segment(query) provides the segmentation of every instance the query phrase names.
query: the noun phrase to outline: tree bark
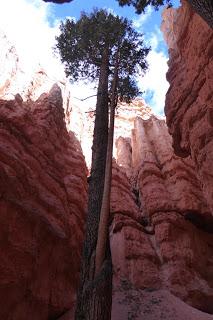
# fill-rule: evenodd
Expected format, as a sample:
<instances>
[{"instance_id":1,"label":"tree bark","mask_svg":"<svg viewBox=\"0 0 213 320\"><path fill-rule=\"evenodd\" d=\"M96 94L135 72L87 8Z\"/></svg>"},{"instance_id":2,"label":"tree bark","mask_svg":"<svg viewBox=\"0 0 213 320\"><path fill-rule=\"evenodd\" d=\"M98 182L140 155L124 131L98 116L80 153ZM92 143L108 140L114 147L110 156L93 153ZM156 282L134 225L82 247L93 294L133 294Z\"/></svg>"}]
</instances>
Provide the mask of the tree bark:
<instances>
[{"instance_id":1,"label":"tree bark","mask_svg":"<svg viewBox=\"0 0 213 320\"><path fill-rule=\"evenodd\" d=\"M188 0L188 1L191 5L197 14L201 16L212 29L213 29L213 0Z\"/></svg>"},{"instance_id":2,"label":"tree bark","mask_svg":"<svg viewBox=\"0 0 213 320\"><path fill-rule=\"evenodd\" d=\"M108 139L107 153L105 174L104 189L101 209L99 227L98 232L98 236L96 250L95 272L96 276L101 270L103 263L105 259L107 243L109 240L109 236L108 231L109 227L110 205L111 184L112 176L112 165L113 147L114 125L115 113L115 109L117 105L117 93L116 95L117 89L118 78L119 56L119 48L116 54L116 59L114 71L114 75L112 87L112 91L110 107L110 121Z\"/></svg>"},{"instance_id":3,"label":"tree bark","mask_svg":"<svg viewBox=\"0 0 213 320\"><path fill-rule=\"evenodd\" d=\"M107 243L106 258L105 264L97 277L95 277L95 253L97 240L99 220L104 187L105 167L107 150L108 130L108 86L109 64L109 51L107 47L103 54L100 72L98 90L97 95L96 114L93 140L92 155L91 177L89 185L88 213L86 231L86 235L84 243L82 261L80 284L77 300L77 305L75 315L75 320L109 320L111 316L112 279L112 272L111 257L109 243Z\"/></svg>"}]
</instances>

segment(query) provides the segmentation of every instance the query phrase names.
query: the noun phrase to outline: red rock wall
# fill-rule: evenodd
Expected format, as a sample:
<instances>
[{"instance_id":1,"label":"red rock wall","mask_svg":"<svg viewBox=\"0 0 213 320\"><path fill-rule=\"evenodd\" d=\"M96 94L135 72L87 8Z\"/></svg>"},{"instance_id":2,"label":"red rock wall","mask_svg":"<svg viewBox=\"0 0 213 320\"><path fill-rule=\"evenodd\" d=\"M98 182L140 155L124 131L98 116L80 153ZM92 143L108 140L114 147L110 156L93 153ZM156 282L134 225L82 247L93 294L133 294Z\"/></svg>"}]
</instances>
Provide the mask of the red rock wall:
<instances>
[{"instance_id":1,"label":"red rock wall","mask_svg":"<svg viewBox=\"0 0 213 320\"><path fill-rule=\"evenodd\" d=\"M0 220L0 255L1 259L0 270L0 319L9 320L38 320L55 319L73 306L79 274L80 257L83 238L87 193L86 168L80 145L72 132L68 133L65 126L60 88L55 85L49 94L44 94L35 102L23 103L21 97L17 95L15 101L8 101L0 100Z\"/></svg>"},{"instance_id":2,"label":"red rock wall","mask_svg":"<svg viewBox=\"0 0 213 320\"><path fill-rule=\"evenodd\" d=\"M135 124L131 137L117 138L117 161L113 166L113 177L111 203L112 218L110 232L114 272L114 288L112 320L127 319L131 316L135 319L155 319L162 316L166 319L171 319L171 314L176 310L173 319L210 319L207 315L185 305L181 300L194 307L212 314L213 282L213 271L212 222L210 213L198 181L195 168L190 158L182 159L174 155L171 138L164 121L149 115L150 119L145 120L137 114L130 122ZM80 250L82 241L86 198L86 168L79 144L74 135L66 132L60 90L56 85L49 95L44 94L36 103L23 103L21 97L17 94L15 101L1 101L0 106L1 131L0 176L2 238L0 243L1 251L0 295L4 306L0 311L0 318L22 320L56 318L72 307L75 296L79 269ZM64 318L72 319L68 312ZM120 305L124 306L121 313ZM124 118L121 111L120 118Z\"/></svg>"},{"instance_id":3,"label":"red rock wall","mask_svg":"<svg viewBox=\"0 0 213 320\"><path fill-rule=\"evenodd\" d=\"M209 207L213 215L213 177L212 173L213 169L213 31L192 9L186 1L182 1L182 6L178 9L171 9L165 10L163 17L164 21L162 27L169 49L169 69L167 76L170 86L166 96L166 103L165 110L169 131L173 137L173 145L176 154L182 157L186 157L190 155L194 161L198 178Z\"/></svg>"},{"instance_id":4,"label":"red rock wall","mask_svg":"<svg viewBox=\"0 0 213 320\"><path fill-rule=\"evenodd\" d=\"M135 119L134 128L132 132L131 148L123 148L121 138L118 144L123 152L118 152L118 162L120 166L114 172L112 194L112 211L114 217L111 227L111 242L116 288L126 280L134 289L142 289L139 298L147 291L165 290L173 294L194 307L206 312L212 313L213 285L213 249L212 242L213 220L197 178L194 165L190 157L182 159L175 155L172 146L172 140L164 120L159 120L152 115L148 121L139 117ZM126 178L126 165L124 159L128 161L128 175L130 163L132 163L132 177ZM141 316L145 310L141 305ZM184 314L178 319L184 319ZM160 317L155 312L155 317ZM123 141L124 147L127 141Z\"/></svg>"}]
</instances>

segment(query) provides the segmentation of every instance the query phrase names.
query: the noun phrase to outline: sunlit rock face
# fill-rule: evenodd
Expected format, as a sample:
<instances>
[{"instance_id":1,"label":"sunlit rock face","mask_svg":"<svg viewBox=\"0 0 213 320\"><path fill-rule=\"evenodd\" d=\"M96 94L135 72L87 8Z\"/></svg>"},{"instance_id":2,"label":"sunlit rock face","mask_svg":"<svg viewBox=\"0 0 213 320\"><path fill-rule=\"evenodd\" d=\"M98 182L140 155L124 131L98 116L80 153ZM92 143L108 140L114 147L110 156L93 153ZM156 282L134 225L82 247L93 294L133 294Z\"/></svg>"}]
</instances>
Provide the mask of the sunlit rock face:
<instances>
[{"instance_id":1,"label":"sunlit rock face","mask_svg":"<svg viewBox=\"0 0 213 320\"><path fill-rule=\"evenodd\" d=\"M123 164L127 161L126 158L127 154L125 153L121 155L122 149L121 144L122 144L121 140L127 142L127 145L130 141L131 135L132 130L134 126L134 120L138 115L144 119L149 118L152 113L153 113L151 109L145 102L143 98L139 98L128 104L123 102L119 102L116 109L115 120L114 142L113 151L113 155L119 165L120 165L120 160ZM67 125L69 129L69 121L81 143L82 149L85 156L86 162L89 169L91 167L92 149L91 149L93 138L93 133L95 117L95 100L91 104L90 100L82 105L75 99L71 99L70 108L69 119L67 116Z\"/></svg>"},{"instance_id":2,"label":"sunlit rock face","mask_svg":"<svg viewBox=\"0 0 213 320\"><path fill-rule=\"evenodd\" d=\"M1 260L0 273L0 296L1 302L0 319L33 319L38 320L55 319L73 306L79 274L80 257L83 238L87 198L87 171L80 144L73 133L66 130L60 89L56 84L48 94L44 94L35 102L23 102L20 95L16 96L15 100L0 100L0 196L0 256Z\"/></svg>"},{"instance_id":3,"label":"sunlit rock face","mask_svg":"<svg viewBox=\"0 0 213 320\"><path fill-rule=\"evenodd\" d=\"M71 86L63 71L63 67L57 59L55 59L55 64L51 74L49 69L41 66L40 62L36 57L33 61L33 65L31 66L26 65L23 58L22 53L18 53L16 48L7 38L4 32L0 31L0 43L1 47L0 58L0 98L6 100L11 100L18 94L20 95L24 102L34 101L39 98L41 94L49 91L56 81L60 87L62 92L64 113L65 113L65 120L68 131L74 132L76 136L81 143L87 162L89 163L91 156L91 143L85 142L85 131L89 131L89 127L92 123L85 120L89 117L88 116L83 108L79 107L79 102L72 97L76 95ZM92 140L92 130L90 130L91 134L90 134Z\"/></svg>"},{"instance_id":4,"label":"sunlit rock face","mask_svg":"<svg viewBox=\"0 0 213 320\"><path fill-rule=\"evenodd\" d=\"M0 43L1 47L0 60L0 98L7 100L14 99L15 95L17 94L21 95L23 101L34 101L40 97L44 92L49 92L52 86L57 82L61 89L63 98L63 106L65 115L65 119L68 131L70 130L75 132L80 140L82 135L83 120L84 112L72 101L71 105L71 93L75 94L71 89L70 84L64 73L63 68L59 60L55 59L55 64L51 74L49 69L42 66L36 55L31 66L28 66L25 62L22 55L23 53L18 52L16 48L7 38L4 32L0 30Z\"/></svg>"},{"instance_id":5,"label":"sunlit rock face","mask_svg":"<svg viewBox=\"0 0 213 320\"><path fill-rule=\"evenodd\" d=\"M213 214L213 178L212 174L213 166L213 61L212 57L213 53L213 31L191 8L187 2L183 0L182 5L179 9L169 9L164 11L162 29L169 48L169 69L167 75L170 86L166 98L166 103L165 110L169 131L173 137L173 145L176 154L182 157L186 157L190 155L194 161L198 177L208 204Z\"/></svg>"},{"instance_id":6,"label":"sunlit rock face","mask_svg":"<svg viewBox=\"0 0 213 320\"><path fill-rule=\"evenodd\" d=\"M65 89L65 76L63 79L63 73L60 74L60 78L53 74L51 76L46 69L40 65L40 62L36 60L36 57L33 65L29 67L24 63L23 58L18 52L16 48L7 38L3 31L0 30L0 44L2 49L0 55L0 68L1 72L0 77L0 97L3 99L14 99L15 94L19 93L24 100L36 100L43 92L47 92L50 90L54 83L58 81L64 94Z\"/></svg>"},{"instance_id":7,"label":"sunlit rock face","mask_svg":"<svg viewBox=\"0 0 213 320\"><path fill-rule=\"evenodd\" d=\"M116 159L118 165L123 167L126 171L127 176L130 178L132 174L132 148L131 143L132 131L134 127L134 122L137 117L144 119L148 119L153 113L151 109L142 98L133 100L130 104L124 103L119 103L116 113L115 120L114 155Z\"/></svg>"},{"instance_id":8,"label":"sunlit rock face","mask_svg":"<svg viewBox=\"0 0 213 320\"><path fill-rule=\"evenodd\" d=\"M83 103L76 99L79 95L79 88L77 93L66 78L60 61L56 59L52 73L50 75L49 69L41 66L40 62L36 59L30 67L24 63L22 53L18 53L16 48L7 38L4 32L0 31L0 43L1 47L0 58L0 98L7 100L14 99L17 93L21 96L24 102L35 101L43 93L49 91L56 81L60 87L62 92L64 113L67 130L74 132L81 144L86 160L88 168L91 164L91 148L93 135L95 103L88 99L88 103ZM83 94L83 90L80 90L84 98L87 93ZM82 83L78 85L81 87Z\"/></svg>"},{"instance_id":9,"label":"sunlit rock face","mask_svg":"<svg viewBox=\"0 0 213 320\"><path fill-rule=\"evenodd\" d=\"M14 77L15 77L17 72L19 59L15 48L12 44L9 43L5 34L1 31L0 32L1 49L2 48L0 55L1 66L0 85L0 90L1 98L2 96L3 98L7 91L10 86L11 81L13 81Z\"/></svg>"}]
</instances>

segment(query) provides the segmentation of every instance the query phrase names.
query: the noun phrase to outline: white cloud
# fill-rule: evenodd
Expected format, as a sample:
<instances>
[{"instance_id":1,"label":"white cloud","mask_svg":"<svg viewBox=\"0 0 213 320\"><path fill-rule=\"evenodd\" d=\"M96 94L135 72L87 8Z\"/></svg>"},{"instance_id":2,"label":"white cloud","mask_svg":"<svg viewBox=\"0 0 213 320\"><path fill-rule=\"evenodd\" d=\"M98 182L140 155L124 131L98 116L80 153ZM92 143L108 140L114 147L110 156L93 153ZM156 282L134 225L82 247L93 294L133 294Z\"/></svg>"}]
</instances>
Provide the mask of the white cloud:
<instances>
[{"instance_id":1,"label":"white cloud","mask_svg":"<svg viewBox=\"0 0 213 320\"><path fill-rule=\"evenodd\" d=\"M42 67L50 73L50 77L57 72L61 72L59 64L57 64L53 55L52 49L55 39L55 35L57 32L58 26L49 27L48 18L51 14L51 4L47 4L42 1L34 0L8 0L1 3L0 18L0 28L6 35L9 41L15 46L21 61L21 65L25 72L35 69L39 62Z\"/></svg>"},{"instance_id":2,"label":"white cloud","mask_svg":"<svg viewBox=\"0 0 213 320\"><path fill-rule=\"evenodd\" d=\"M104 7L104 8L107 12L109 14L113 14L111 15L116 16L119 14L116 14L116 13L113 9L108 7Z\"/></svg>"},{"instance_id":3,"label":"white cloud","mask_svg":"<svg viewBox=\"0 0 213 320\"><path fill-rule=\"evenodd\" d=\"M148 46L151 46L151 50L147 57L147 60L149 64L149 69L143 78L140 78L138 83L141 90L145 92L143 96L148 104L152 107L153 111L158 114L164 114L165 95L168 89L169 84L166 80L166 73L168 68L167 63L167 56L164 50L159 46L165 43L164 42L161 32L159 28L155 27L155 31L151 33L145 33L145 39ZM137 19L133 20L133 26L137 29L143 29L144 24L148 21L154 12L152 7L148 6L145 14L141 14Z\"/></svg>"},{"instance_id":4,"label":"white cloud","mask_svg":"<svg viewBox=\"0 0 213 320\"><path fill-rule=\"evenodd\" d=\"M153 8L150 6L148 6L145 13L140 15L138 18L133 20L133 25L136 29L140 29L147 21L150 17L153 11Z\"/></svg>"},{"instance_id":5,"label":"white cloud","mask_svg":"<svg viewBox=\"0 0 213 320\"><path fill-rule=\"evenodd\" d=\"M152 107L154 112L158 114L164 114L165 96L168 89L169 85L166 79L166 73L168 69L167 62L168 58L164 50L160 49L160 45L163 41L162 35L159 29L157 27L154 33L149 34L148 45L151 45L152 49L148 55L147 60L149 65L149 69L145 76L139 80L139 85L142 91L145 91L144 97L147 103Z\"/></svg>"}]
</instances>

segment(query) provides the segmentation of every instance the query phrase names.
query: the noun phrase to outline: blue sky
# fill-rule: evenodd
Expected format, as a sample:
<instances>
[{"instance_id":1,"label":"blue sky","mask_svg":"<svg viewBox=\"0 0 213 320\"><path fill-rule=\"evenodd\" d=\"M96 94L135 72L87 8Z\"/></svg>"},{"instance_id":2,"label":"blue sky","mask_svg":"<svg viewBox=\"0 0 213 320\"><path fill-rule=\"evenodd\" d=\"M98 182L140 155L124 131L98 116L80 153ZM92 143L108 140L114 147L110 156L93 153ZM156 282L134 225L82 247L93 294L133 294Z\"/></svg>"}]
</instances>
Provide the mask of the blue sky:
<instances>
[{"instance_id":1,"label":"blue sky","mask_svg":"<svg viewBox=\"0 0 213 320\"><path fill-rule=\"evenodd\" d=\"M118 5L118 0L92 0L88 1L82 0L75 0L70 3L66 3L62 5L56 4L52 4L52 10L54 14L57 18L63 19L67 16L73 16L78 19L81 11L91 12L94 7L101 8L111 8L117 14L127 18L133 20L143 15L136 15L133 6L126 6L122 7ZM162 7L159 11L154 11L151 17L153 19L149 19L146 24L146 28L145 28L148 32L152 30L154 25L160 25L161 21L161 15ZM174 7L177 7L179 4L179 0L173 0Z\"/></svg>"}]
</instances>

